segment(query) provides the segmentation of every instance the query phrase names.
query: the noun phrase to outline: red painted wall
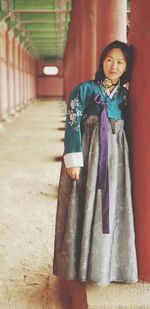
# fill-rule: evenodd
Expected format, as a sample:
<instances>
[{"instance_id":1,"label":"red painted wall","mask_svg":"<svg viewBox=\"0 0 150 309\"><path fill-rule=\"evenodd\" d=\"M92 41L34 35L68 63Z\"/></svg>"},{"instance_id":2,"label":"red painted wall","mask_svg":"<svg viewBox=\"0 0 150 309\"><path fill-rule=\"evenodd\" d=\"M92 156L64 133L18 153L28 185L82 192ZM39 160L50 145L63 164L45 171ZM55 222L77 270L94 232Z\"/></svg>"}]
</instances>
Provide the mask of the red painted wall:
<instances>
[{"instance_id":1,"label":"red painted wall","mask_svg":"<svg viewBox=\"0 0 150 309\"><path fill-rule=\"evenodd\" d=\"M49 62L39 61L37 64L37 96L40 97L58 97L62 98L63 96L63 85L64 81L63 72L63 62L61 61L53 62ZM58 67L59 71L59 72L57 76L50 76L44 75L43 70L44 66L48 66L49 65L53 65Z\"/></svg>"}]
</instances>

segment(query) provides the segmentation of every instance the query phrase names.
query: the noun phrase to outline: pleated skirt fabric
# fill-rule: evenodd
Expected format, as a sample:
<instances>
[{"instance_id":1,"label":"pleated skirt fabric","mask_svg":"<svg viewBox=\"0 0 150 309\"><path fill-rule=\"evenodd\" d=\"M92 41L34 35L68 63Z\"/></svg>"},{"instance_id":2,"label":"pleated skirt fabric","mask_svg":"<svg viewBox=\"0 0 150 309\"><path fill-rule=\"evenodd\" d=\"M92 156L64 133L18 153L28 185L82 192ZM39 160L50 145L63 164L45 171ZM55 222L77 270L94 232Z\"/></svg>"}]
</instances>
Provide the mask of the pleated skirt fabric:
<instances>
[{"instance_id":1,"label":"pleated skirt fabric","mask_svg":"<svg viewBox=\"0 0 150 309\"><path fill-rule=\"evenodd\" d=\"M67 175L64 163L62 163L60 178L58 197L58 203L56 219L55 244L54 254L53 271L56 276L70 280L77 280L85 282L94 282L100 285L106 285L113 281L118 282L126 282L133 283L138 281L134 226L131 192L131 185L128 152L128 147L123 126L124 126L123 120L116 121L113 130L109 122L108 141L108 171L109 193L109 214L110 234L103 234L102 229L102 191L97 187L99 152L99 120L97 116L91 116L85 121L83 133L83 146L84 166L81 170L80 181L73 180Z\"/></svg>"}]
</instances>

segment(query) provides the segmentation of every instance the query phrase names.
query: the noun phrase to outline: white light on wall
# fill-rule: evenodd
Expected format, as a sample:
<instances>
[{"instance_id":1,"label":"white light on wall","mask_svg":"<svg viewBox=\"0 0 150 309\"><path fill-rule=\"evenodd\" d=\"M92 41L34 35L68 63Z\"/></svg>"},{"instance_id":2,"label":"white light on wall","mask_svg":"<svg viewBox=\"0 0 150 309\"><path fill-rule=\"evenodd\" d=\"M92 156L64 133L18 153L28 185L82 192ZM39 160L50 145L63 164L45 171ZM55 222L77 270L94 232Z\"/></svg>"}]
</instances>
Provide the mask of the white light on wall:
<instances>
[{"instance_id":1,"label":"white light on wall","mask_svg":"<svg viewBox=\"0 0 150 309\"><path fill-rule=\"evenodd\" d=\"M46 75L57 75L59 71L58 67L56 66L45 66L43 69L43 73Z\"/></svg>"}]
</instances>

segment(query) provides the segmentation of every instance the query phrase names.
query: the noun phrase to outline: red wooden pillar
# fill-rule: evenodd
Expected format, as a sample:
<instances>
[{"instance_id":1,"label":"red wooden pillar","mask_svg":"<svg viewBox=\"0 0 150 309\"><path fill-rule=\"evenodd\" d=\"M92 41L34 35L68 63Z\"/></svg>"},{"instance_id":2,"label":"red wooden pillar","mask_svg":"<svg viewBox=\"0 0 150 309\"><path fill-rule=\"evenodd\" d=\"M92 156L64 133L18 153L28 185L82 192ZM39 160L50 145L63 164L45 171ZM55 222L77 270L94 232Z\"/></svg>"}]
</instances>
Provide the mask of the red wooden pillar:
<instances>
[{"instance_id":1,"label":"red wooden pillar","mask_svg":"<svg viewBox=\"0 0 150 309\"><path fill-rule=\"evenodd\" d=\"M28 55L28 94L29 100L32 100L33 96L34 87L33 80L33 62L32 58Z\"/></svg>"},{"instance_id":2,"label":"red wooden pillar","mask_svg":"<svg viewBox=\"0 0 150 309\"><path fill-rule=\"evenodd\" d=\"M14 50L13 46L14 47L13 43L14 35L13 31L8 31L8 57L7 61L8 69L7 67L8 73L7 77L8 79L8 98L9 114L15 114L15 105L14 88Z\"/></svg>"},{"instance_id":3,"label":"red wooden pillar","mask_svg":"<svg viewBox=\"0 0 150 309\"><path fill-rule=\"evenodd\" d=\"M20 50L19 48L20 56L20 64L19 62L20 66L19 68L20 82L20 107L23 108L24 106L24 56L23 49L23 45L24 44L20 43Z\"/></svg>"},{"instance_id":4,"label":"red wooden pillar","mask_svg":"<svg viewBox=\"0 0 150 309\"><path fill-rule=\"evenodd\" d=\"M64 87L63 93L64 93L63 97L66 102L67 100L68 94L70 90L69 75L70 68L68 67L70 66L69 59L69 51L70 47L71 31L71 23L70 26L68 33L68 40L67 45L65 50L64 63L64 78L63 89Z\"/></svg>"},{"instance_id":5,"label":"red wooden pillar","mask_svg":"<svg viewBox=\"0 0 150 309\"><path fill-rule=\"evenodd\" d=\"M136 238L137 244L138 261L139 269L139 277L141 280L150 281L150 158L150 143L149 139L150 127L150 79L149 75L150 69L150 59L149 55L150 51L150 4L149 0L131 0L131 18L130 39L130 43L134 46L135 52L135 57L131 87L131 106L132 150L133 181L133 195L135 211Z\"/></svg>"},{"instance_id":6,"label":"red wooden pillar","mask_svg":"<svg viewBox=\"0 0 150 309\"><path fill-rule=\"evenodd\" d=\"M24 54L23 52L24 56L24 72L23 77L24 75L24 106L27 106L28 102L29 104L28 99L28 89L27 84L28 70L27 66L28 64L28 60L27 56L28 57L26 49L24 47Z\"/></svg>"},{"instance_id":7,"label":"red wooden pillar","mask_svg":"<svg viewBox=\"0 0 150 309\"><path fill-rule=\"evenodd\" d=\"M0 27L0 118L4 118L7 119L8 113L8 88L7 81L8 83L7 76L7 25L4 23L6 22L1 22Z\"/></svg>"},{"instance_id":8,"label":"red wooden pillar","mask_svg":"<svg viewBox=\"0 0 150 309\"><path fill-rule=\"evenodd\" d=\"M64 98L67 102L68 98L68 96L72 88L75 86L76 82L76 73L75 62L76 64L75 57L75 21L73 16L73 12L72 11L72 15L69 29L67 46L66 46L64 62Z\"/></svg>"},{"instance_id":9,"label":"red wooden pillar","mask_svg":"<svg viewBox=\"0 0 150 309\"><path fill-rule=\"evenodd\" d=\"M27 73L26 80L27 94L27 98L28 104L29 104L32 97L31 95L32 85L32 81L31 77L32 67L31 59L27 51Z\"/></svg>"},{"instance_id":10,"label":"red wooden pillar","mask_svg":"<svg viewBox=\"0 0 150 309\"><path fill-rule=\"evenodd\" d=\"M28 72L27 79L28 95L28 99L29 101L32 100L33 96L32 94L34 89L33 80L33 61L29 54L28 55Z\"/></svg>"},{"instance_id":11,"label":"red wooden pillar","mask_svg":"<svg viewBox=\"0 0 150 309\"><path fill-rule=\"evenodd\" d=\"M29 56L28 57L28 67L29 65L28 70L28 82L29 94L29 98L31 101L34 97L34 79L33 64L34 60Z\"/></svg>"},{"instance_id":12,"label":"red wooden pillar","mask_svg":"<svg viewBox=\"0 0 150 309\"><path fill-rule=\"evenodd\" d=\"M93 79L96 71L96 8L97 0L83 0L79 1L73 1L74 4L73 9L75 12L74 16L75 18L75 24L76 42L75 46L76 54L75 53L76 61L76 84L82 82L86 80Z\"/></svg>"},{"instance_id":13,"label":"red wooden pillar","mask_svg":"<svg viewBox=\"0 0 150 309\"><path fill-rule=\"evenodd\" d=\"M82 57L81 61L83 62L83 72L84 80L86 80L93 79L95 75L96 71L96 39L97 41L96 34L96 10L97 0L84 0L84 7L82 13L83 17L82 18L82 27L80 30L80 34L82 30L83 32L83 46Z\"/></svg>"},{"instance_id":14,"label":"red wooden pillar","mask_svg":"<svg viewBox=\"0 0 150 309\"><path fill-rule=\"evenodd\" d=\"M14 102L14 112L16 112L16 107L17 109L16 102L16 74L15 59L15 46L16 48L15 43L15 38L13 34L12 44L13 56L12 54L13 59L12 57L13 67L13 84L14 90L13 88Z\"/></svg>"},{"instance_id":15,"label":"red wooden pillar","mask_svg":"<svg viewBox=\"0 0 150 309\"><path fill-rule=\"evenodd\" d=\"M65 99L67 99L68 95L74 86L75 87L79 83L85 80L93 78L95 74L96 68L96 0L83 0L79 1L73 0L72 13L67 45L65 53L65 62L64 83L64 87Z\"/></svg>"},{"instance_id":16,"label":"red wooden pillar","mask_svg":"<svg viewBox=\"0 0 150 309\"><path fill-rule=\"evenodd\" d=\"M22 108L22 84L21 79L22 81L21 74L21 57L22 59L21 54L21 46L19 38L18 40L18 81L19 91L18 95L19 93L19 97L18 99L19 103L18 110L21 110Z\"/></svg>"},{"instance_id":17,"label":"red wooden pillar","mask_svg":"<svg viewBox=\"0 0 150 309\"><path fill-rule=\"evenodd\" d=\"M36 98L37 96L37 92L36 85L37 81L36 72L36 64L35 60L31 57L27 51L26 52L26 100L28 105L29 105L31 100Z\"/></svg>"},{"instance_id":18,"label":"red wooden pillar","mask_svg":"<svg viewBox=\"0 0 150 309\"><path fill-rule=\"evenodd\" d=\"M22 73L23 79L23 107L26 107L26 53L23 43L22 44L23 62L22 70L23 74Z\"/></svg>"},{"instance_id":19,"label":"red wooden pillar","mask_svg":"<svg viewBox=\"0 0 150 309\"><path fill-rule=\"evenodd\" d=\"M126 37L126 22L127 4L127 0L98 0L97 3L97 63L99 60L99 58L102 51L105 46L111 42L115 40L119 40L124 41L126 42L127 38Z\"/></svg>"},{"instance_id":20,"label":"red wooden pillar","mask_svg":"<svg viewBox=\"0 0 150 309\"><path fill-rule=\"evenodd\" d=\"M19 39L17 38L15 38L15 103L17 112L19 109L20 111L20 73L19 68L20 58L20 54L19 49L20 51L19 43Z\"/></svg>"},{"instance_id":21,"label":"red wooden pillar","mask_svg":"<svg viewBox=\"0 0 150 309\"><path fill-rule=\"evenodd\" d=\"M5 45L6 43L5 48L6 64L6 79L7 95L7 116L4 118L8 120L8 116L10 112L10 107L9 92L9 87L10 89L9 83L10 79L9 81L9 32L8 27L5 33Z\"/></svg>"},{"instance_id":22,"label":"red wooden pillar","mask_svg":"<svg viewBox=\"0 0 150 309\"><path fill-rule=\"evenodd\" d=\"M86 0L82 0L78 1L74 1L73 10L74 25L75 37L75 62L76 78L75 85L80 83L83 82L84 78L84 71L83 50L84 39L83 35L84 21L84 1Z\"/></svg>"}]
</instances>

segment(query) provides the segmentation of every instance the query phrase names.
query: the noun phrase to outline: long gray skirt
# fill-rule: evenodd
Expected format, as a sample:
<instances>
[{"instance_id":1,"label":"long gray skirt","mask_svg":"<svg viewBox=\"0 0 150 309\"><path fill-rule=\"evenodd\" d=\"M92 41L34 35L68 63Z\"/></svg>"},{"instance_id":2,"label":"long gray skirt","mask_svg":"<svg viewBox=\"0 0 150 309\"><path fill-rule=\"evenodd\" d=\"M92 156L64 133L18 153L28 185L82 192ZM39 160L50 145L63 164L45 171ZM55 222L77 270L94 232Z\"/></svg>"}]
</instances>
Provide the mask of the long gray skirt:
<instances>
[{"instance_id":1,"label":"long gray skirt","mask_svg":"<svg viewBox=\"0 0 150 309\"><path fill-rule=\"evenodd\" d=\"M108 170L109 192L109 214L110 234L103 234L102 229L102 194L97 185L97 180L99 153L99 121L97 116L90 116L85 122L83 134L83 146L84 166L81 170L80 181L73 180L67 175L64 164L62 162L58 196L58 203L56 221L55 244L53 270L54 274L59 277L70 280L75 280L95 282L101 285L106 285L112 281L121 282L137 282L137 264L135 244L134 224L131 194L131 186L127 143L122 120L115 122L113 129L111 124L109 124L108 141Z\"/></svg>"}]
</instances>

